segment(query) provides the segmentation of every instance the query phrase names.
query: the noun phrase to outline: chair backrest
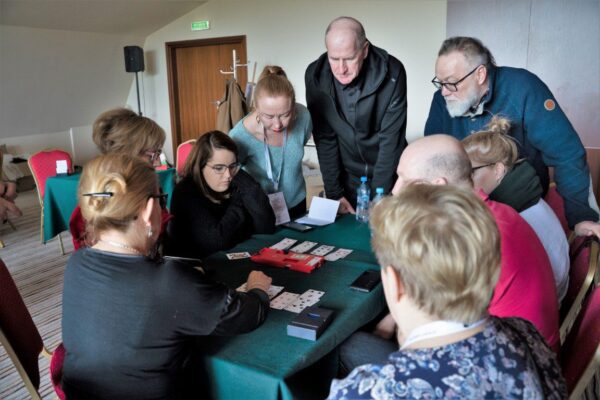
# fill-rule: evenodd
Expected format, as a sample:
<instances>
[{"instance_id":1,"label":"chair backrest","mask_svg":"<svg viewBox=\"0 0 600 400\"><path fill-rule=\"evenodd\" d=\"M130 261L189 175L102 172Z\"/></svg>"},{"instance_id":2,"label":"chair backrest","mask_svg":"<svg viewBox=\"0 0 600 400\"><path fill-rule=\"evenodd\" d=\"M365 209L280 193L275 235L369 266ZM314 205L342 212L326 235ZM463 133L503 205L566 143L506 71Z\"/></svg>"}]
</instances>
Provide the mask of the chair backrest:
<instances>
[{"instance_id":1,"label":"chair backrest","mask_svg":"<svg viewBox=\"0 0 600 400\"><path fill-rule=\"evenodd\" d=\"M572 329L569 333L561 350L561 365L563 374L566 380L571 399L579 399L600 364L600 292L597 287L592 287L591 292L584 303L580 313Z\"/></svg>"},{"instance_id":2,"label":"chair backrest","mask_svg":"<svg viewBox=\"0 0 600 400\"><path fill-rule=\"evenodd\" d=\"M557 190L555 182L554 182L549 185L548 191L544 199L547 203L552 209L558 218L564 231L566 236L569 237L570 231L566 217L564 209L564 200Z\"/></svg>"},{"instance_id":3,"label":"chair backrest","mask_svg":"<svg viewBox=\"0 0 600 400\"><path fill-rule=\"evenodd\" d=\"M69 230L72 236L72 240L75 251L83 247L87 247L86 238L86 224L82 214L81 209L78 204L73 211L70 218L69 223Z\"/></svg>"},{"instance_id":4,"label":"chair backrest","mask_svg":"<svg viewBox=\"0 0 600 400\"><path fill-rule=\"evenodd\" d=\"M44 150L34 154L28 159L28 164L34 178L37 187L40 204L44 203L43 202L45 190L45 185L47 178L56 176L56 162L60 160L66 160L69 174L73 172L71 155L67 152L62 150L54 149L56 150Z\"/></svg>"},{"instance_id":5,"label":"chair backrest","mask_svg":"<svg viewBox=\"0 0 600 400\"><path fill-rule=\"evenodd\" d=\"M42 339L22 298L4 262L0 258L0 342L15 365L32 397L39 398L37 391L40 381L38 358L43 348Z\"/></svg>"},{"instance_id":6,"label":"chair backrest","mask_svg":"<svg viewBox=\"0 0 600 400\"><path fill-rule=\"evenodd\" d=\"M576 237L570 245L570 257L569 284L567 292L562 302L560 311L561 323L560 330L561 342L565 340L566 335L573 324L581 307L583 301L588 290L593 283L594 276L598 269L600 246L596 237Z\"/></svg>"},{"instance_id":7,"label":"chair backrest","mask_svg":"<svg viewBox=\"0 0 600 400\"><path fill-rule=\"evenodd\" d=\"M183 176L183 170L185 166L185 163L190 152L192 148L196 141L196 139L192 139L182 143L177 147L176 170L178 176L181 177Z\"/></svg>"}]
</instances>

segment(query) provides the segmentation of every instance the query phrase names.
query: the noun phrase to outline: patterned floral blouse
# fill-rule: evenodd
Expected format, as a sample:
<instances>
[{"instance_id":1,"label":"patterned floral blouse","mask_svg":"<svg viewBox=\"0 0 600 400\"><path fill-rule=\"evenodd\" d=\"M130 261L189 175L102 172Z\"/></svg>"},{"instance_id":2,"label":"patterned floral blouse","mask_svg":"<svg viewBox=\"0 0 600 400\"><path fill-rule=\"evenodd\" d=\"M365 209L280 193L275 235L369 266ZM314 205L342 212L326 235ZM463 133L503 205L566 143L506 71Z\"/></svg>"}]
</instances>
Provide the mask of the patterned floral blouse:
<instances>
[{"instance_id":1,"label":"patterned floral blouse","mask_svg":"<svg viewBox=\"0 0 600 400\"><path fill-rule=\"evenodd\" d=\"M467 339L442 347L396 351L389 356L389 363L384 365L367 364L354 369L346 379L332 381L329 399L486 399L567 399L567 391L565 382L554 354L531 323L521 319L490 317L486 327L483 331Z\"/></svg>"}]
</instances>

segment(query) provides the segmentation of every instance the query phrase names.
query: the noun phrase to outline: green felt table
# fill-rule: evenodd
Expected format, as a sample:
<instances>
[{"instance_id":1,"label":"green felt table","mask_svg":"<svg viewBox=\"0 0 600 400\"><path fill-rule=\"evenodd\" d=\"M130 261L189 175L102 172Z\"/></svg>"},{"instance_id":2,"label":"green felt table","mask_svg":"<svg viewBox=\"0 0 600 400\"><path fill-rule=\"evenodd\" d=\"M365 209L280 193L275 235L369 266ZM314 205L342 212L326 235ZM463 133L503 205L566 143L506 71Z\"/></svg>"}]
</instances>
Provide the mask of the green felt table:
<instances>
[{"instance_id":1,"label":"green felt table","mask_svg":"<svg viewBox=\"0 0 600 400\"><path fill-rule=\"evenodd\" d=\"M213 337L201 340L201 352L207 355L203 358L203 386L207 389L206 397L229 399L281 399L322 397L337 372L337 347L355 331L381 313L385 306L382 286L378 285L371 293L356 292L348 287L364 270L379 268L370 248L370 233L367 225L356 222L352 216L344 216L334 224L305 233L283 229L272 235L256 235L228 252L246 251L253 253L264 247L268 247L286 237L317 242L355 250L344 259L333 262L326 261L322 267L309 274L254 264L248 259L228 261L224 251L205 259L205 265L214 278L236 288L244 282L252 269L260 269L273 278L273 284L285 287L285 291L301 294L309 288L326 292L317 305L335 310L334 320L316 342L287 336L287 326L297 314L283 310L270 310L268 317L263 325L251 333L232 337Z\"/></svg>"},{"instance_id":2,"label":"green felt table","mask_svg":"<svg viewBox=\"0 0 600 400\"><path fill-rule=\"evenodd\" d=\"M60 233L69 229L69 222L71 215L77 204L77 193L78 185L81 174L77 173L71 175L50 177L46 181L43 210L43 240L46 242ZM175 169L171 168L166 170L156 170L162 191L169 194L167 205L170 208L171 195L175 185Z\"/></svg>"}]
</instances>

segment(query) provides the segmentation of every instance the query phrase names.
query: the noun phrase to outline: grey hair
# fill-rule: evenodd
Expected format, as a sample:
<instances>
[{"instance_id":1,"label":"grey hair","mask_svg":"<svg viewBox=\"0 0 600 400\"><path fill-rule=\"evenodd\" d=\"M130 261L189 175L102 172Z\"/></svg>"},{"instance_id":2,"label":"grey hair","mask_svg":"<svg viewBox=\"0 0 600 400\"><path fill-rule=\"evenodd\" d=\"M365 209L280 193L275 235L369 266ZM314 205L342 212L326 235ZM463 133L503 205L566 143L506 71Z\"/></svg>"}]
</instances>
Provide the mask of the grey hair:
<instances>
[{"instance_id":1,"label":"grey hair","mask_svg":"<svg viewBox=\"0 0 600 400\"><path fill-rule=\"evenodd\" d=\"M354 32L356 40L356 48L358 49L362 48L367 40L365 31L363 26L360 21L352 17L344 16L340 16L332 21L328 26L325 33L325 39L335 24L342 21L350 23L352 31Z\"/></svg>"},{"instance_id":2,"label":"grey hair","mask_svg":"<svg viewBox=\"0 0 600 400\"><path fill-rule=\"evenodd\" d=\"M488 48L478 39L471 37L462 37L458 36L446 39L443 43L438 53L438 56L446 55L452 52L457 51L463 54L472 68L478 65L484 65L488 70L492 67L496 65L496 61Z\"/></svg>"},{"instance_id":3,"label":"grey hair","mask_svg":"<svg viewBox=\"0 0 600 400\"><path fill-rule=\"evenodd\" d=\"M430 181L440 177L445 178L449 184L463 187L472 186L472 168L470 160L465 151L454 153L440 153L432 155L424 164L424 176Z\"/></svg>"}]
</instances>

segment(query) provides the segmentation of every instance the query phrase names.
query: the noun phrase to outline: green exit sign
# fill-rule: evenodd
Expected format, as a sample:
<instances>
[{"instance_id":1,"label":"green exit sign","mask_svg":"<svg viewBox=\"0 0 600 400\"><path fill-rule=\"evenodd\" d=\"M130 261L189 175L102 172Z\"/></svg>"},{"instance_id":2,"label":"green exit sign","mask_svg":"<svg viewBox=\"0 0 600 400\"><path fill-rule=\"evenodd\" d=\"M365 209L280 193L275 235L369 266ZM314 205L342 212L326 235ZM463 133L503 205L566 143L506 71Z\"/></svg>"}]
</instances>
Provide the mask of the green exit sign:
<instances>
[{"instance_id":1,"label":"green exit sign","mask_svg":"<svg viewBox=\"0 0 600 400\"><path fill-rule=\"evenodd\" d=\"M191 23L191 29L192 31L207 30L210 28L208 20L205 20L201 21L195 21Z\"/></svg>"}]
</instances>

